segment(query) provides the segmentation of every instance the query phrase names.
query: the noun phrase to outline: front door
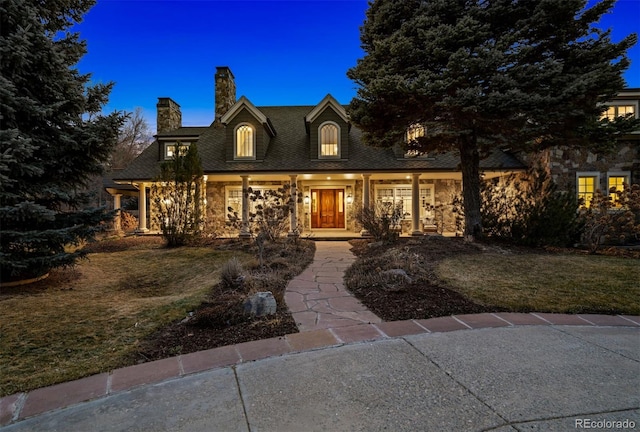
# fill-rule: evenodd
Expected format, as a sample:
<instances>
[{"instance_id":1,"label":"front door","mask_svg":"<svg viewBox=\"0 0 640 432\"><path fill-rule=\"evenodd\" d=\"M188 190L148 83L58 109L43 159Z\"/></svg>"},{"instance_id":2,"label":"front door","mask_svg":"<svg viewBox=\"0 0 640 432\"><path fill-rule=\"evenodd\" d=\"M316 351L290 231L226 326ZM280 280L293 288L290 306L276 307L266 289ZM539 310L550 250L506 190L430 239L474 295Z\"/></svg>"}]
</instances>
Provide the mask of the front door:
<instances>
[{"instance_id":1,"label":"front door","mask_svg":"<svg viewBox=\"0 0 640 432\"><path fill-rule=\"evenodd\" d=\"M314 189L311 191L312 199L312 216L311 220L312 224L312 228L344 228L344 189Z\"/></svg>"}]
</instances>

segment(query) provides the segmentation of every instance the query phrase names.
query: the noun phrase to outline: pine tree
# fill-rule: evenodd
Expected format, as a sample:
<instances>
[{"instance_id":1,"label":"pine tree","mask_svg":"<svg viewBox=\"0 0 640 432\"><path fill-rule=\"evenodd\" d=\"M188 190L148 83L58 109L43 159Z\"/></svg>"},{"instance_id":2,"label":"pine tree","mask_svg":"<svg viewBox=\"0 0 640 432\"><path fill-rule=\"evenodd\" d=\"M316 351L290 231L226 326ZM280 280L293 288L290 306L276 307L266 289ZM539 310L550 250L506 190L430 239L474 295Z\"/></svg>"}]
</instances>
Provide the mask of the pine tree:
<instances>
[{"instance_id":1,"label":"pine tree","mask_svg":"<svg viewBox=\"0 0 640 432\"><path fill-rule=\"evenodd\" d=\"M71 266L84 255L80 250L73 251L68 246L77 245L93 236L100 226L112 216L102 209L84 208L89 198L83 191L91 177L100 173L115 143L117 132L123 121L121 114L100 115L101 109L106 104L113 83L90 85L90 75L80 73L75 67L86 51L86 44L70 29L95 2L83 0L58 0L45 2L33 0L0 0L0 276L2 281L27 278L43 274L53 268Z\"/></svg>"},{"instance_id":2,"label":"pine tree","mask_svg":"<svg viewBox=\"0 0 640 432\"><path fill-rule=\"evenodd\" d=\"M405 149L426 152L455 151L460 155L465 213L465 238L470 240L482 234L479 165L481 158L496 148L506 147L520 151L535 152L558 144L587 147L601 151L611 147L615 140L615 133L635 127L632 121L600 121L605 103L624 87L622 73L629 65L625 52L636 42L636 35L631 35L618 43L612 43L609 31L601 31L593 26L612 7L615 0L604 0L586 9L587 0L552 0L530 1L500 0L375 0L370 5L361 33L362 47L366 55L346 74L359 85L357 96L350 103L350 118L363 129L363 138L367 144L386 147L401 144ZM403 144L405 130L414 125L422 125L428 133L424 136Z\"/></svg>"}]
</instances>

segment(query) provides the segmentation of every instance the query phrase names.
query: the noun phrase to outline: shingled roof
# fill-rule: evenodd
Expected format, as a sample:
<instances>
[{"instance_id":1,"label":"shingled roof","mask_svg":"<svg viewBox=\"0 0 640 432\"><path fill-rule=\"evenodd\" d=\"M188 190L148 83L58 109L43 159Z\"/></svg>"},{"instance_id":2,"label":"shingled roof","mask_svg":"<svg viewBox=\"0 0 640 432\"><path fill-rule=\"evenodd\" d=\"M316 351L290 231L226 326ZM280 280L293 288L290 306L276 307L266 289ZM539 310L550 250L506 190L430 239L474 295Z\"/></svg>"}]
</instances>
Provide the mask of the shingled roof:
<instances>
[{"instance_id":1,"label":"shingled roof","mask_svg":"<svg viewBox=\"0 0 640 432\"><path fill-rule=\"evenodd\" d=\"M363 144L360 130L356 127L351 127L349 133L349 159L327 160L310 159L309 154L310 139L305 127L305 117L316 106L280 106L278 107L257 107L270 121L277 133L271 140L265 158L260 161L241 161L227 162L225 151L225 129L221 127L183 127L174 131L157 135L158 139L165 140L180 137L198 137L198 149L202 160L204 172L209 175L239 173L265 174L270 173L307 173L330 172L334 173L397 172L434 172L459 171L459 158L453 153L438 154L428 158L397 158L392 149L373 148ZM123 171L118 174L115 180L126 181L135 181L150 180L156 177L159 171L158 145L156 143L147 149ZM511 154L497 150L481 161L481 170L518 170L526 167Z\"/></svg>"}]
</instances>

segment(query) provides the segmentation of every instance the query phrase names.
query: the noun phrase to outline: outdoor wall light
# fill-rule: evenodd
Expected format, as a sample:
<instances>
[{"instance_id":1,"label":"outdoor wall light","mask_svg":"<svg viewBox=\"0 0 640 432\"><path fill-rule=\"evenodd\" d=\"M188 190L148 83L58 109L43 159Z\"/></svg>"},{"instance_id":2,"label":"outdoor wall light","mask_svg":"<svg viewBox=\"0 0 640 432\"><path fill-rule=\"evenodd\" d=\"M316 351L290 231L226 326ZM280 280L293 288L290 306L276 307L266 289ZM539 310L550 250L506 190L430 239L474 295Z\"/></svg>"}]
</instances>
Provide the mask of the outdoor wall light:
<instances>
[{"instance_id":1,"label":"outdoor wall light","mask_svg":"<svg viewBox=\"0 0 640 432\"><path fill-rule=\"evenodd\" d=\"M346 198L346 203L348 204L352 204L353 200L353 196L350 194L348 194Z\"/></svg>"},{"instance_id":2,"label":"outdoor wall light","mask_svg":"<svg viewBox=\"0 0 640 432\"><path fill-rule=\"evenodd\" d=\"M304 200L304 204L309 204L310 200L309 196L307 195L305 195Z\"/></svg>"}]
</instances>

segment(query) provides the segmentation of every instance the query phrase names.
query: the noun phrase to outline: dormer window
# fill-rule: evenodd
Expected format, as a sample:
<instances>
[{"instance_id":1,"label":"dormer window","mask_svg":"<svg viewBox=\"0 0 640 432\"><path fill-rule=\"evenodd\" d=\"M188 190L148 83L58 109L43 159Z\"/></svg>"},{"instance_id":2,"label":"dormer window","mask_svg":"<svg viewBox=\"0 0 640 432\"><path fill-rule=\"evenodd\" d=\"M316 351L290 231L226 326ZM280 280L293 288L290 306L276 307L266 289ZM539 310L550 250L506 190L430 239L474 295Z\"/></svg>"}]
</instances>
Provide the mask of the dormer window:
<instances>
[{"instance_id":1,"label":"dormer window","mask_svg":"<svg viewBox=\"0 0 640 432\"><path fill-rule=\"evenodd\" d=\"M164 155L164 159L173 159L176 154L178 147L180 152L180 155L185 156L188 151L190 143L188 142L184 143L168 142L170 143L165 143L164 148L165 150Z\"/></svg>"},{"instance_id":2,"label":"dormer window","mask_svg":"<svg viewBox=\"0 0 640 432\"><path fill-rule=\"evenodd\" d=\"M235 159L255 159L255 146L256 138L255 129L249 124L241 124L236 128L235 135Z\"/></svg>"},{"instance_id":3,"label":"dormer window","mask_svg":"<svg viewBox=\"0 0 640 432\"><path fill-rule=\"evenodd\" d=\"M425 129L423 125L418 124L414 124L409 127L405 133L405 143L409 143L416 140L418 138L425 136ZM421 156L424 156L424 153L414 149L410 149L412 150L407 150L405 154L405 158L413 158Z\"/></svg>"},{"instance_id":4,"label":"dormer window","mask_svg":"<svg viewBox=\"0 0 640 432\"><path fill-rule=\"evenodd\" d=\"M319 129L319 154L320 158L340 158L340 129L338 125L332 122L326 122L321 125Z\"/></svg>"}]
</instances>

